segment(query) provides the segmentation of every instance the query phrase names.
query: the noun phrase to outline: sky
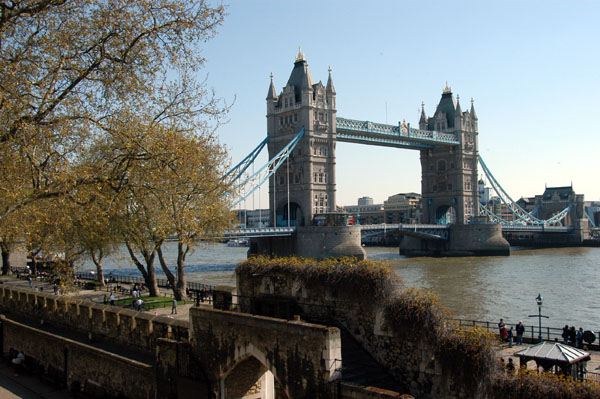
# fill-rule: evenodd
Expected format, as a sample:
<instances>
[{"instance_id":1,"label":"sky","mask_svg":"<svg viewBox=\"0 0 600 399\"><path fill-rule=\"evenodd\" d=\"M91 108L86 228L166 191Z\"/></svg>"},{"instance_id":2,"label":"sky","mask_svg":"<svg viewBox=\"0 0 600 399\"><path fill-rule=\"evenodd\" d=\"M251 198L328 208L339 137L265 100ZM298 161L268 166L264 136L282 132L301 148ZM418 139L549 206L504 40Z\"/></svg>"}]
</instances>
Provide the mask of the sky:
<instances>
[{"instance_id":1,"label":"sky","mask_svg":"<svg viewBox=\"0 0 600 399\"><path fill-rule=\"evenodd\" d=\"M599 167L600 163L600 101L599 1L402 1L306 0L302 1L230 0L226 4L228 14L216 36L200 47L206 63L201 73L207 77L207 85L232 106L227 123L217 130L218 137L228 150L233 164L238 162L266 137L266 97L272 72L278 94L286 84L300 45L315 81L326 83L330 66L337 95L337 117L396 124L403 119L417 127L422 101L428 116L432 116L447 81L455 96L459 94L462 110L469 109L472 97L479 120L479 152L498 181L514 199L542 194L545 187L570 186L587 200L600 201ZM419 151L344 143L337 143L337 205L353 205L360 197L369 196L378 204L398 192L421 192ZM241 206L248 208L268 207L267 188ZM263 165L268 160L265 154L260 160Z\"/></svg>"}]
</instances>

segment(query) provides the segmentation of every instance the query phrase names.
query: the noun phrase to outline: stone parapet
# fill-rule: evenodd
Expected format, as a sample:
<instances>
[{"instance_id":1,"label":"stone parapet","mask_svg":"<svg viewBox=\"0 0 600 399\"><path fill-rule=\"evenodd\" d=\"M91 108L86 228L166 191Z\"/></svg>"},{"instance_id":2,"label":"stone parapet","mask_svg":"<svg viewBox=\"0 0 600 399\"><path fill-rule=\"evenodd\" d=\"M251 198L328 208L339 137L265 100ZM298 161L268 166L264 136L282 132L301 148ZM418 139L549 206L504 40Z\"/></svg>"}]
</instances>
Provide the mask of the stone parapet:
<instances>
[{"instance_id":1,"label":"stone parapet","mask_svg":"<svg viewBox=\"0 0 600 399\"><path fill-rule=\"evenodd\" d=\"M88 301L65 296L59 296L36 291L26 288L5 286L0 288L0 310L12 312L37 321L41 321L82 333L93 335L95 339L104 339L132 346L147 351L153 351L157 340L161 338L173 338L183 341L189 341L189 322L181 320L177 320L113 306L98 304Z\"/></svg>"}]
</instances>

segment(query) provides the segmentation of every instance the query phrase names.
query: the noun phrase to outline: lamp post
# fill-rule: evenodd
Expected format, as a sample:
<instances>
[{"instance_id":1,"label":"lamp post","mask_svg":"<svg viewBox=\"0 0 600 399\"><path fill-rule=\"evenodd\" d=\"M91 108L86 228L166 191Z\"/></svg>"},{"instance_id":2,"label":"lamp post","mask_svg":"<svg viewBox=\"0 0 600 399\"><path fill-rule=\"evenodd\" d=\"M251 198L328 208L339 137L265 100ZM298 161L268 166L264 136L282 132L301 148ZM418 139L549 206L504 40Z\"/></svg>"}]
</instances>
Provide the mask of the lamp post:
<instances>
[{"instance_id":1,"label":"lamp post","mask_svg":"<svg viewBox=\"0 0 600 399\"><path fill-rule=\"evenodd\" d=\"M538 306L538 315L528 315L528 317L538 317L539 323L539 327L538 340L541 344L542 340L542 330L541 319L542 317L549 318L548 316L545 316L541 314L541 310L543 301L543 296L542 298L541 293L538 293L538 295L535 299Z\"/></svg>"}]
</instances>

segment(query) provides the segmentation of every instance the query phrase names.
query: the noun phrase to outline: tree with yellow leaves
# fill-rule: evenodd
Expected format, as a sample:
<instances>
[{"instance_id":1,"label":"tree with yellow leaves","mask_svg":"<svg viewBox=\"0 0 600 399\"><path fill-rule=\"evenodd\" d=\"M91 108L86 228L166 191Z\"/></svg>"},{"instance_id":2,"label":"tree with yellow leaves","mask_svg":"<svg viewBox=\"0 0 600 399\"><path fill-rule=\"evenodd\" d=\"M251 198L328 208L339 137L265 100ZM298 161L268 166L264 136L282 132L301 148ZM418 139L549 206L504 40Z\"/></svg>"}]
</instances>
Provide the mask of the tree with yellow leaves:
<instances>
[{"instance_id":1,"label":"tree with yellow leaves","mask_svg":"<svg viewBox=\"0 0 600 399\"><path fill-rule=\"evenodd\" d=\"M55 211L64 213L55 219L68 223L78 220L63 200L74 201L85 207L93 203L95 194L80 195L89 187L102 193L111 205L129 182L129 168L138 156L145 157L134 136L127 136L138 120L153 128L188 132L200 129L207 132L211 118L214 128L227 108L201 83L196 82L195 75L204 62L196 46L214 36L224 17L224 8L202 0L107 0L25 0L0 2L0 166L0 242L5 243L8 256L14 231L21 231L21 239L33 252L51 244L36 224L48 225L46 204L62 205ZM89 164L89 147L104 143L121 141L122 146L102 163ZM80 226L94 226L89 219Z\"/></svg>"},{"instance_id":2,"label":"tree with yellow leaves","mask_svg":"<svg viewBox=\"0 0 600 399\"><path fill-rule=\"evenodd\" d=\"M154 264L157 259L173 289L175 297L180 300L185 292L186 280L184 267L186 255L200 239L212 239L218 232L230 227L234 218L229 208L231 189L222 179L227 165L226 153L210 132L199 129L179 129L152 121L148 124L132 115L127 121L135 120L128 129L124 124L118 129L119 133L98 144L93 151L99 156L106 155L104 168L117 169L121 163L128 163L127 172L115 200L121 234L132 260L144 278L151 295L156 295L158 291ZM175 274L169 269L162 252L162 246L167 239L177 239L178 254Z\"/></svg>"}]
</instances>

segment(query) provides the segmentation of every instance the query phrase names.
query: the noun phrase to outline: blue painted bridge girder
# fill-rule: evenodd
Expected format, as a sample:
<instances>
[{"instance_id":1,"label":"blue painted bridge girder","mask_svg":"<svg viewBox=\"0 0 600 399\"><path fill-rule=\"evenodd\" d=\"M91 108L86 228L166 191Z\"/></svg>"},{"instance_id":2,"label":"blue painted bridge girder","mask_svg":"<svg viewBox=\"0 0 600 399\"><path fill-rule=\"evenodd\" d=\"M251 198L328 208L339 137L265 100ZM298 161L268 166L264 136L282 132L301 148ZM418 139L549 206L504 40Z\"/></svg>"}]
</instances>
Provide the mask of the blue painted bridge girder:
<instances>
[{"instance_id":1,"label":"blue painted bridge girder","mask_svg":"<svg viewBox=\"0 0 600 399\"><path fill-rule=\"evenodd\" d=\"M399 125L390 125L368 121L364 121L342 118L337 117L336 120L336 141L372 145L421 150L431 149L437 146L450 146L460 144L458 136L454 133L445 133L411 128L410 125L403 126Z\"/></svg>"}]
</instances>

